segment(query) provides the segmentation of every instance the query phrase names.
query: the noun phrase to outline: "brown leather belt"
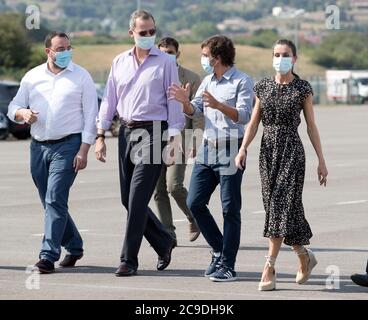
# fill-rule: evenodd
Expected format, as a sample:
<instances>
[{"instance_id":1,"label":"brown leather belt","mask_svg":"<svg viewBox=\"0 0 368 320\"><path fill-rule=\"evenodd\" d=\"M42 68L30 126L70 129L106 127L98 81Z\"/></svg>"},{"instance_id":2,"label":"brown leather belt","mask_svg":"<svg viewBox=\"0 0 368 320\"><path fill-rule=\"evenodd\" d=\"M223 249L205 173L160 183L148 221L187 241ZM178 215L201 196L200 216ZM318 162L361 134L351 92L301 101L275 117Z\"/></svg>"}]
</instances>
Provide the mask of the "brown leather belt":
<instances>
[{"instance_id":1,"label":"brown leather belt","mask_svg":"<svg viewBox=\"0 0 368 320\"><path fill-rule=\"evenodd\" d=\"M155 121L137 121L133 120L127 121L121 119L120 121L122 126L123 126L130 129L139 128L148 126L152 126L154 122ZM167 122L165 121L159 121L162 122Z\"/></svg>"}]
</instances>

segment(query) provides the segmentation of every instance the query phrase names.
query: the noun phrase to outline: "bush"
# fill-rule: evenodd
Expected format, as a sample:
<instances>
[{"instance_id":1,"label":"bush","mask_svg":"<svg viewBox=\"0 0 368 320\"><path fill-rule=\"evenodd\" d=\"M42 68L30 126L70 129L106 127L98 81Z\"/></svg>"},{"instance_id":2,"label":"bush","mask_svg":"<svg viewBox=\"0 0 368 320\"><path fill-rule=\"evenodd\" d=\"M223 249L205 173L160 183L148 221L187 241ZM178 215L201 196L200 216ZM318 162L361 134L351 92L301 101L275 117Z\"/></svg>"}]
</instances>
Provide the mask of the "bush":
<instances>
[{"instance_id":1,"label":"bush","mask_svg":"<svg viewBox=\"0 0 368 320\"><path fill-rule=\"evenodd\" d=\"M29 56L31 53L31 44L27 38L27 33L25 27L21 24L19 19L19 15L15 14L4 14L0 16L0 65L6 68L23 68L27 66L29 62Z\"/></svg>"},{"instance_id":2,"label":"bush","mask_svg":"<svg viewBox=\"0 0 368 320\"><path fill-rule=\"evenodd\" d=\"M368 68L368 50L366 46L368 39L366 34L354 32L336 32L326 37L321 45L314 50L312 60L317 64L327 68L352 69L364 69Z\"/></svg>"}]
</instances>

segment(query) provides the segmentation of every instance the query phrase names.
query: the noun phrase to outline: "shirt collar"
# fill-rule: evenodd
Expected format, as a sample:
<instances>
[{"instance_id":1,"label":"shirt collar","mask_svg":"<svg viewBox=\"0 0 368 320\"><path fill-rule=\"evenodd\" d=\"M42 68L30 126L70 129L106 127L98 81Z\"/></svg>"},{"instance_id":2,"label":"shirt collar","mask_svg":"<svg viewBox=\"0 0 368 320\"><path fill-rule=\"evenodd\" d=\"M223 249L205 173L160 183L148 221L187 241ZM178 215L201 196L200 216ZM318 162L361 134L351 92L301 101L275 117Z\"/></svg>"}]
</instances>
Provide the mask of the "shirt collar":
<instances>
[{"instance_id":1,"label":"shirt collar","mask_svg":"<svg viewBox=\"0 0 368 320\"><path fill-rule=\"evenodd\" d=\"M64 72L66 70L73 72L75 68L74 63L71 61L67 67L62 71L60 72ZM48 60L45 64L44 62L44 67L45 71L51 72L48 67Z\"/></svg>"},{"instance_id":2,"label":"shirt collar","mask_svg":"<svg viewBox=\"0 0 368 320\"><path fill-rule=\"evenodd\" d=\"M219 82L224 78L225 78L228 82L232 76L233 76L236 71L236 70L235 66L233 66L228 70L226 71L220 80L217 80L216 75L215 77L215 73L213 73L211 80L213 81L215 80Z\"/></svg>"},{"instance_id":3,"label":"shirt collar","mask_svg":"<svg viewBox=\"0 0 368 320\"><path fill-rule=\"evenodd\" d=\"M233 66L228 70L227 70L223 76L226 80L228 80L232 77L236 70L235 66Z\"/></svg>"},{"instance_id":4,"label":"shirt collar","mask_svg":"<svg viewBox=\"0 0 368 320\"><path fill-rule=\"evenodd\" d=\"M154 45L150 50L148 55L153 55L157 56L163 52L157 48ZM132 56L133 55L134 55L135 46L129 50L128 53L128 54Z\"/></svg>"}]
</instances>

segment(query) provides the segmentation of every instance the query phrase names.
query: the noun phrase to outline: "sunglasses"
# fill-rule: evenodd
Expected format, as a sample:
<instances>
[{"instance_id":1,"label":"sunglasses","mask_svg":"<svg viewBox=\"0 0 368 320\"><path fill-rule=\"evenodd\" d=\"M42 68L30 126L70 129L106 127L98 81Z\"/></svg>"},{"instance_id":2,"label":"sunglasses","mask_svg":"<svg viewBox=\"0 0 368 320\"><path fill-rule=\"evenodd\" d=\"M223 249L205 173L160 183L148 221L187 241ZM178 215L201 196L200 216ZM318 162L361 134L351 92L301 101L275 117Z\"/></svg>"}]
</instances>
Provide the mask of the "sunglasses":
<instances>
[{"instance_id":1,"label":"sunglasses","mask_svg":"<svg viewBox=\"0 0 368 320\"><path fill-rule=\"evenodd\" d=\"M142 37L148 36L152 36L156 34L156 29L152 28L154 29L151 29L147 31L142 31L136 33L140 34L138 35Z\"/></svg>"}]
</instances>

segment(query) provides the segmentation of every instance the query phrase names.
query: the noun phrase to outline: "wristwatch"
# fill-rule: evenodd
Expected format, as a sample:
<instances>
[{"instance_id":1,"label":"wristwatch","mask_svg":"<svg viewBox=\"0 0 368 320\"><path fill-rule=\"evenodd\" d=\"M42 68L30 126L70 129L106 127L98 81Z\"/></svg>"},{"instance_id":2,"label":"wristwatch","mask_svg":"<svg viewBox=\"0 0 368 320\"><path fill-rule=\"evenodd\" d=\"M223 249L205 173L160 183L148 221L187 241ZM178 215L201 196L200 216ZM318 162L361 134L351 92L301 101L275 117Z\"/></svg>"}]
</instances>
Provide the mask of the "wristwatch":
<instances>
[{"instance_id":1,"label":"wristwatch","mask_svg":"<svg viewBox=\"0 0 368 320\"><path fill-rule=\"evenodd\" d=\"M97 134L96 137L96 141L98 138L102 138L105 139L105 135L103 134Z\"/></svg>"}]
</instances>

